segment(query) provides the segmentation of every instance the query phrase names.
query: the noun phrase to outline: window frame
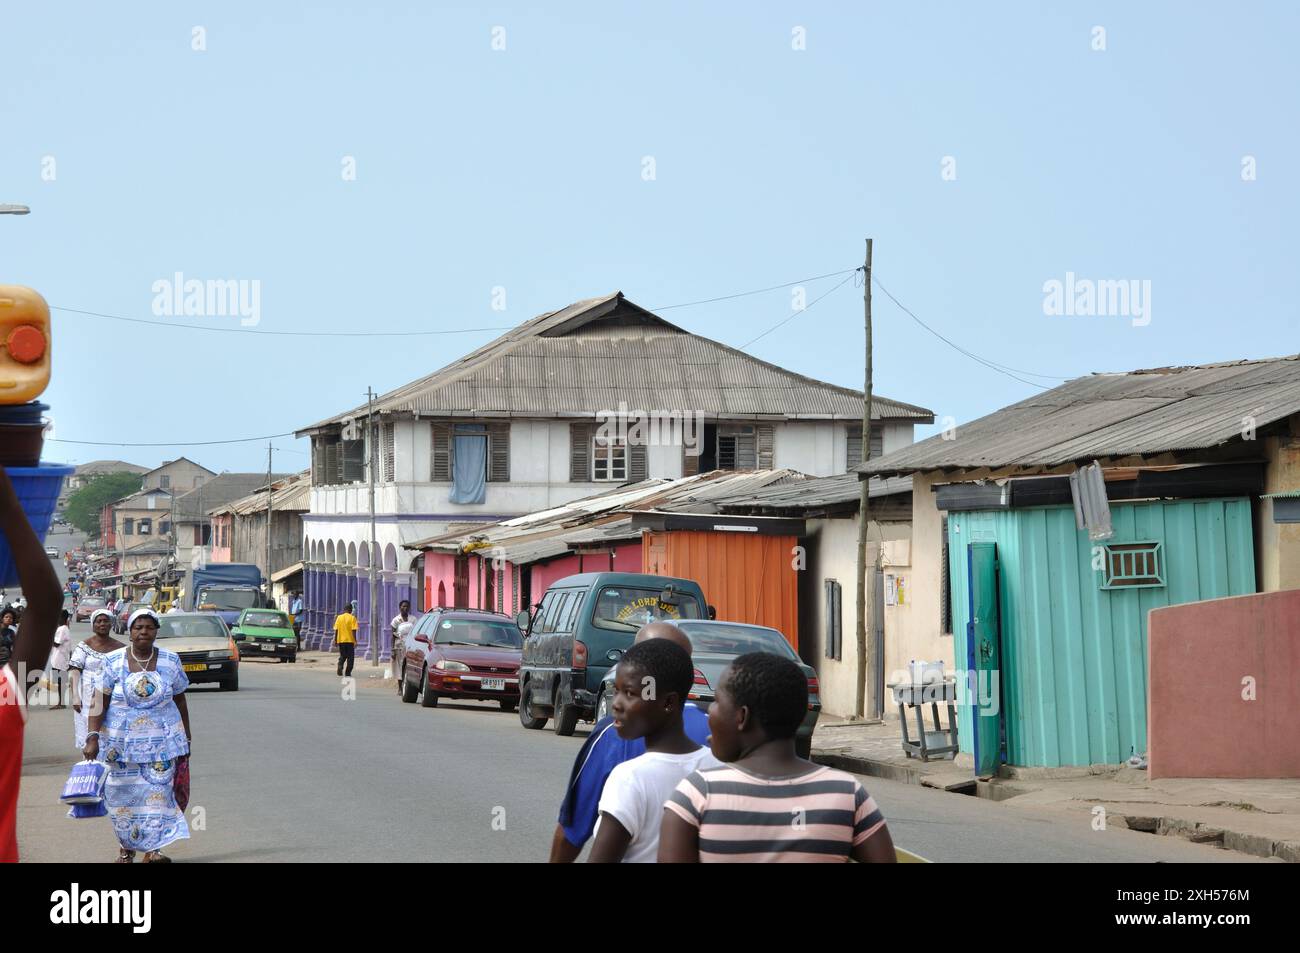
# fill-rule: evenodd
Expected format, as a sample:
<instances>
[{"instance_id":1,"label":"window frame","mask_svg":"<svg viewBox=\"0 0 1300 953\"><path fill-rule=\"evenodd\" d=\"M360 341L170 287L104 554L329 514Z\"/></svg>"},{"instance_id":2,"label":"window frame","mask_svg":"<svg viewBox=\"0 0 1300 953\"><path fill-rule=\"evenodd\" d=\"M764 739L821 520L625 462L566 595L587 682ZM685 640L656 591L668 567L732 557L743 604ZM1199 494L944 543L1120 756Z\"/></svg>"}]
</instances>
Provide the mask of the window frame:
<instances>
[{"instance_id":1,"label":"window frame","mask_svg":"<svg viewBox=\"0 0 1300 953\"><path fill-rule=\"evenodd\" d=\"M630 447L626 437L610 436L603 436L593 433L590 439L590 472L591 482L602 483L623 483L628 481L630 470ZM599 454L603 449L609 453L605 458L607 475L603 477L597 475L597 465L600 459ZM621 475L615 475L615 451L621 451L620 459L622 471Z\"/></svg>"},{"instance_id":2,"label":"window frame","mask_svg":"<svg viewBox=\"0 0 1300 953\"><path fill-rule=\"evenodd\" d=\"M1103 544L1104 559L1101 571L1101 589L1107 591L1121 591L1135 589L1163 588L1167 586L1163 548L1163 542L1156 540L1135 540L1122 542L1111 542ZM1139 563L1146 563L1149 558L1150 564L1143 567L1153 569L1153 572L1138 573ZM1132 566L1132 572L1126 572L1123 567L1127 556ZM1115 573L1116 561L1119 565L1119 575Z\"/></svg>"}]
</instances>

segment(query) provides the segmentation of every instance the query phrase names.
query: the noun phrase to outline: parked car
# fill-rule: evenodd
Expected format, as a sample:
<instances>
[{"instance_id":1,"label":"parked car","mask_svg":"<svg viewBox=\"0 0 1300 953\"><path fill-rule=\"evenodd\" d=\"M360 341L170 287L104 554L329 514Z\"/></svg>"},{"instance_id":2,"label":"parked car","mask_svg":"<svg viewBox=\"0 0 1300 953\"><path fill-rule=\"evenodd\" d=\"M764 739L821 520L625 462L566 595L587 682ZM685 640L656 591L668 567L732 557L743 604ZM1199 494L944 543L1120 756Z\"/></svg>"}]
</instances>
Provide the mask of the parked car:
<instances>
[{"instance_id":1,"label":"parked car","mask_svg":"<svg viewBox=\"0 0 1300 953\"><path fill-rule=\"evenodd\" d=\"M104 608L107 604L107 600L104 596L92 595L86 595L81 597L76 606L74 618L76 622L87 621L95 610Z\"/></svg>"},{"instance_id":2,"label":"parked car","mask_svg":"<svg viewBox=\"0 0 1300 953\"><path fill-rule=\"evenodd\" d=\"M238 687L239 650L229 630L219 616L211 613L174 613L159 617L158 645L179 655L186 675L192 684L218 682L222 691L237 691Z\"/></svg>"},{"instance_id":3,"label":"parked car","mask_svg":"<svg viewBox=\"0 0 1300 953\"><path fill-rule=\"evenodd\" d=\"M297 641L288 613L279 610L250 608L242 611L231 633L242 657L255 656L275 657L281 662L296 662Z\"/></svg>"},{"instance_id":4,"label":"parked car","mask_svg":"<svg viewBox=\"0 0 1300 953\"><path fill-rule=\"evenodd\" d=\"M690 637L695 671L694 687L687 697L705 711L713 700L722 672L735 657L752 652L764 652L779 655L796 662L808 678L809 701L807 714L796 735L796 748L801 757L809 758L812 738L821 709L818 677L815 669L803 662L780 631L770 627L734 622L706 620L682 620L677 624ZM597 720L608 715L617 663L606 671L599 688L596 715Z\"/></svg>"},{"instance_id":5,"label":"parked car","mask_svg":"<svg viewBox=\"0 0 1300 953\"><path fill-rule=\"evenodd\" d=\"M579 718L593 721L602 676L630 645L639 627L661 619L675 621L707 618L707 605L701 587L694 581L647 574L606 572L574 575L556 581L547 590L534 614L523 609L517 618L518 627L526 633L520 671L520 720L525 728L540 729L552 718L556 735L572 735Z\"/></svg>"},{"instance_id":6,"label":"parked car","mask_svg":"<svg viewBox=\"0 0 1300 953\"><path fill-rule=\"evenodd\" d=\"M45 549L46 556L57 559L59 557L60 553L58 548L53 546L47 546Z\"/></svg>"},{"instance_id":7,"label":"parked car","mask_svg":"<svg viewBox=\"0 0 1300 953\"><path fill-rule=\"evenodd\" d=\"M423 707L436 707L440 698L452 700L496 700L503 711L514 711L519 699L519 668L523 637L515 622L500 613L465 609L438 609L425 614L406 635L401 646L397 683L402 702L412 703L419 699Z\"/></svg>"},{"instance_id":8,"label":"parked car","mask_svg":"<svg viewBox=\"0 0 1300 953\"><path fill-rule=\"evenodd\" d=\"M117 634L125 634L127 630L127 623L130 616L135 610L147 607L145 603L139 602L125 601L120 603L115 611L113 623L113 631Z\"/></svg>"}]
</instances>

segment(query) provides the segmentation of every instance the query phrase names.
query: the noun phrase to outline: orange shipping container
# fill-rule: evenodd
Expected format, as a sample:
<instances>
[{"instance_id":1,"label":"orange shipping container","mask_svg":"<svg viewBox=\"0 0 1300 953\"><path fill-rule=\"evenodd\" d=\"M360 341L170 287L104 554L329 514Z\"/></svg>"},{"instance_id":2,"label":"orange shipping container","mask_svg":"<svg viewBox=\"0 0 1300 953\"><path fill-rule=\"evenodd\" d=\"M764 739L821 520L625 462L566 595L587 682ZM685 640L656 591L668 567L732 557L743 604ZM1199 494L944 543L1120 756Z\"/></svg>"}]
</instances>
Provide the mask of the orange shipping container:
<instances>
[{"instance_id":1,"label":"orange shipping container","mask_svg":"<svg viewBox=\"0 0 1300 953\"><path fill-rule=\"evenodd\" d=\"M797 572L794 566L797 537L742 532L674 530L645 533L642 537L643 572L692 579L699 583L709 604L715 607L718 620L763 625L778 629L798 652L798 605Z\"/></svg>"}]
</instances>

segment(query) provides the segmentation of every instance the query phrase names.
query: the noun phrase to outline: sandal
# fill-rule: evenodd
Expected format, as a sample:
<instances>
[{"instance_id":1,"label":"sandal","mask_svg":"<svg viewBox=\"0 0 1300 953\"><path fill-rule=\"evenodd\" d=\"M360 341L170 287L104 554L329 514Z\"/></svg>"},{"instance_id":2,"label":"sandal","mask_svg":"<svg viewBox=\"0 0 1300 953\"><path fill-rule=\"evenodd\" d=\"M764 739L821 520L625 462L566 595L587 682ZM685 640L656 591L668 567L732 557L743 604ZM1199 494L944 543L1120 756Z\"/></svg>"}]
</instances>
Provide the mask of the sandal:
<instances>
[{"instance_id":1,"label":"sandal","mask_svg":"<svg viewBox=\"0 0 1300 953\"><path fill-rule=\"evenodd\" d=\"M119 856L115 863L134 863L135 851L123 848L119 850Z\"/></svg>"},{"instance_id":2,"label":"sandal","mask_svg":"<svg viewBox=\"0 0 1300 953\"><path fill-rule=\"evenodd\" d=\"M146 853L142 863L172 863L171 858L164 855L159 851L152 851Z\"/></svg>"}]
</instances>

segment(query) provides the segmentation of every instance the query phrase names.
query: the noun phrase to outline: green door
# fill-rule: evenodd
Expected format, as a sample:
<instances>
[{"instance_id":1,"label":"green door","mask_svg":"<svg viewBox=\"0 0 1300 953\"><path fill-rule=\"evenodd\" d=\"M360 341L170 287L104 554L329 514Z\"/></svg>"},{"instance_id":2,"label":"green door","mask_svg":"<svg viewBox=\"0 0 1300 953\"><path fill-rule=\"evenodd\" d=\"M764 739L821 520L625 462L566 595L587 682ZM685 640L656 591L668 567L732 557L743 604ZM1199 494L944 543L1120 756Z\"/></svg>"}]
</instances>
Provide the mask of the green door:
<instances>
[{"instance_id":1,"label":"green door","mask_svg":"<svg viewBox=\"0 0 1300 953\"><path fill-rule=\"evenodd\" d=\"M1000 642L997 551L995 542L968 543L968 568L969 620L967 624L967 668L973 707L975 774L980 777L995 774L1001 760Z\"/></svg>"}]
</instances>

